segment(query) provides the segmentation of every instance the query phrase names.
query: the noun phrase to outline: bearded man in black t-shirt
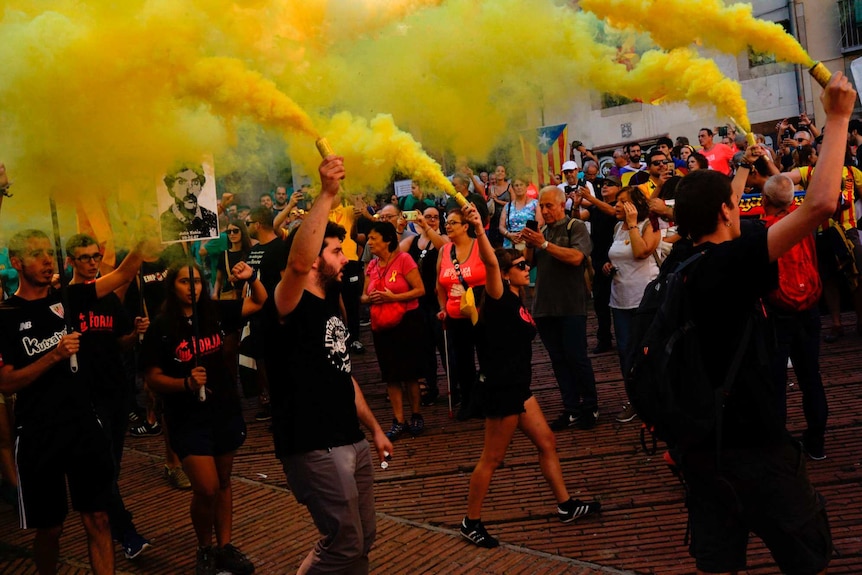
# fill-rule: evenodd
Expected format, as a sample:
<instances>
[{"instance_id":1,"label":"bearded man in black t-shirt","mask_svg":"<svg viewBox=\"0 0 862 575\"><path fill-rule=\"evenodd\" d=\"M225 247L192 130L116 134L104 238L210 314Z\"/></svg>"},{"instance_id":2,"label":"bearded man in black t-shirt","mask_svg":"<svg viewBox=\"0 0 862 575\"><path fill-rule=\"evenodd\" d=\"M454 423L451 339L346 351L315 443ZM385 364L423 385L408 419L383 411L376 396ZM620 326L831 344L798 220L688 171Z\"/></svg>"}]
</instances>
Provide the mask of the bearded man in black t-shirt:
<instances>
[{"instance_id":1,"label":"bearded man in black t-shirt","mask_svg":"<svg viewBox=\"0 0 862 575\"><path fill-rule=\"evenodd\" d=\"M93 571L98 575L114 573L114 554L107 512L113 475L113 464L108 445L90 400L92 365L88 355L93 350L81 345L80 315L98 300L131 280L141 262L141 252L134 250L115 271L93 282L69 286L66 300L50 286L55 270L54 248L48 237L39 230L26 230L13 235L9 242L10 260L20 276L20 285L14 296L0 305L0 393L19 395L15 407L18 436L17 460L19 475L19 508L22 528L37 528L33 551L35 564L39 573L55 573L59 549L59 539L67 512L67 481L73 506L80 514L86 532ZM69 359L76 354L77 370Z\"/></svg>"},{"instance_id":2,"label":"bearded man in black t-shirt","mask_svg":"<svg viewBox=\"0 0 862 575\"><path fill-rule=\"evenodd\" d=\"M369 552L376 532L373 492L373 465L369 445L359 427L360 421L372 431L379 460L384 461L392 446L368 406L356 380L352 378L347 331L339 306L339 283L347 260L341 249L345 229L327 220L330 207L337 205L340 179L344 177L343 158L329 155L320 165L322 192L292 238L292 245L282 279L275 288L274 301L282 322L275 336L280 355L280 366L271 372L280 374L270 382L276 455L282 462L290 488L299 502L307 506L322 537L303 562L298 572L367 573Z\"/></svg>"}]
</instances>

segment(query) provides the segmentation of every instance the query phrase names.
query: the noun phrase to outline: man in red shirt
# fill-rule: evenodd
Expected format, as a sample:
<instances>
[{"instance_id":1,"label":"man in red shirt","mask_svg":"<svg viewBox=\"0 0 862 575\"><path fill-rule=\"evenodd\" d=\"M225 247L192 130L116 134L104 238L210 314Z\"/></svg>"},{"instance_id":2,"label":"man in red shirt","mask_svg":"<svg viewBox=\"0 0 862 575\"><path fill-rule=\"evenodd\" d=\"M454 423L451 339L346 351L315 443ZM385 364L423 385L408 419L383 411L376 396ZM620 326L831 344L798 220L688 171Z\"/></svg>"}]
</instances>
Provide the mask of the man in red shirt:
<instances>
[{"instance_id":1,"label":"man in red shirt","mask_svg":"<svg viewBox=\"0 0 862 575\"><path fill-rule=\"evenodd\" d=\"M700 151L707 159L710 169L718 171L727 175L731 173L730 161L734 153L730 147L721 143L714 143L712 130L708 128L701 128L698 134L698 140L702 147Z\"/></svg>"}]
</instances>

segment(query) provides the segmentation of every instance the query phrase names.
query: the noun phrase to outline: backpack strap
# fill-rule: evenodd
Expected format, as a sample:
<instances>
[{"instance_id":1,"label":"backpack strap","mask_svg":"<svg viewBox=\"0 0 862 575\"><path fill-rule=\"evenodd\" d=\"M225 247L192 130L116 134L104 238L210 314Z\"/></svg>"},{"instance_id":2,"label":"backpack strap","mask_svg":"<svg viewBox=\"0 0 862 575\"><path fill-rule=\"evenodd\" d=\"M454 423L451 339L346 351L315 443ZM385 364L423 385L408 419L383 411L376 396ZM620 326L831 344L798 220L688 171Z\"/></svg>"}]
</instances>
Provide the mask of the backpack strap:
<instances>
[{"instance_id":1,"label":"backpack strap","mask_svg":"<svg viewBox=\"0 0 862 575\"><path fill-rule=\"evenodd\" d=\"M460 265L457 258L456 251L456 247L453 241L451 248L450 257L460 282L465 290L469 289L469 285L463 277L460 269ZM471 254L472 252L472 244L471 246Z\"/></svg>"},{"instance_id":2,"label":"backpack strap","mask_svg":"<svg viewBox=\"0 0 862 575\"><path fill-rule=\"evenodd\" d=\"M734 384L753 330L754 320L753 316L749 315L743 335L735 352L729 369L722 385L715 390L716 422L716 469L720 469L720 455L722 439L723 425L723 410L725 405L725 401L731 390Z\"/></svg>"}]
</instances>

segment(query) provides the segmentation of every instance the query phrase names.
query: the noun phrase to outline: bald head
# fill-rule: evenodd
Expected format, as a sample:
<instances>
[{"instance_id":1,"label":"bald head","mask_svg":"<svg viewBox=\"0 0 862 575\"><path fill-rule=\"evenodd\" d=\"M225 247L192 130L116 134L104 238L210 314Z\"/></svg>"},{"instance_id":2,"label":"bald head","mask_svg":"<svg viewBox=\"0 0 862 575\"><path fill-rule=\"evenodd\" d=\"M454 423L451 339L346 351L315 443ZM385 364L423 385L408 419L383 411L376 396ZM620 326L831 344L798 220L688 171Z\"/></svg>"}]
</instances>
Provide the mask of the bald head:
<instances>
[{"instance_id":1,"label":"bald head","mask_svg":"<svg viewBox=\"0 0 862 575\"><path fill-rule=\"evenodd\" d=\"M794 186L792 181L784 174L775 174L766 180L763 186L762 193L764 199L768 200L769 204L778 209L786 209L791 205L794 195Z\"/></svg>"}]
</instances>

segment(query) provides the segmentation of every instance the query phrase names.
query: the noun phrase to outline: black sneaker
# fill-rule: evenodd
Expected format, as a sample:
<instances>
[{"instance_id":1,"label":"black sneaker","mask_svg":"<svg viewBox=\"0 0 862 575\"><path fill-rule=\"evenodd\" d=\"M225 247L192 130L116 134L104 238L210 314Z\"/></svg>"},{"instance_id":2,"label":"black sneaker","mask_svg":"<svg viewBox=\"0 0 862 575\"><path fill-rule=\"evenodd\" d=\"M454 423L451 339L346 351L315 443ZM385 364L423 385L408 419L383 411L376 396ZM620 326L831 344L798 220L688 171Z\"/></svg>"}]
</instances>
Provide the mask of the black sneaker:
<instances>
[{"instance_id":1,"label":"black sneaker","mask_svg":"<svg viewBox=\"0 0 862 575\"><path fill-rule=\"evenodd\" d=\"M238 549L231 544L227 544L221 548L214 549L216 559L215 561L217 570L224 571L228 571L234 575L251 575L255 570L254 564Z\"/></svg>"},{"instance_id":2,"label":"black sneaker","mask_svg":"<svg viewBox=\"0 0 862 575\"><path fill-rule=\"evenodd\" d=\"M549 426L552 431L560 431L573 426L579 421L579 415L565 410L558 418L549 424Z\"/></svg>"},{"instance_id":3,"label":"black sneaker","mask_svg":"<svg viewBox=\"0 0 862 575\"><path fill-rule=\"evenodd\" d=\"M557 515L562 523L568 523L573 521L578 518L598 514L601 510L601 503L597 501L588 502L584 502L578 499L571 499L558 505L557 510Z\"/></svg>"},{"instance_id":4,"label":"black sneaker","mask_svg":"<svg viewBox=\"0 0 862 575\"><path fill-rule=\"evenodd\" d=\"M195 575L217 575L215 550L210 546L205 547L198 547L197 554Z\"/></svg>"},{"instance_id":5,"label":"black sneaker","mask_svg":"<svg viewBox=\"0 0 862 575\"><path fill-rule=\"evenodd\" d=\"M817 461L825 460L826 456L824 448L824 443L823 439L813 439L804 434L801 442L803 450L810 459Z\"/></svg>"},{"instance_id":6,"label":"black sneaker","mask_svg":"<svg viewBox=\"0 0 862 575\"><path fill-rule=\"evenodd\" d=\"M151 541L145 538L133 530L125 534L122 542L125 558L131 560L136 558L147 549L151 547Z\"/></svg>"},{"instance_id":7,"label":"black sneaker","mask_svg":"<svg viewBox=\"0 0 862 575\"><path fill-rule=\"evenodd\" d=\"M162 428L158 420L151 424L145 420L140 426L135 426L130 428L130 435L133 437L138 437L157 436L162 434Z\"/></svg>"},{"instance_id":8,"label":"black sneaker","mask_svg":"<svg viewBox=\"0 0 862 575\"><path fill-rule=\"evenodd\" d=\"M477 520L471 528L467 524L468 520L465 516L460 526L460 532L463 537L478 547L487 548L494 548L499 546L499 541L489 535L481 521Z\"/></svg>"},{"instance_id":9,"label":"black sneaker","mask_svg":"<svg viewBox=\"0 0 862 575\"><path fill-rule=\"evenodd\" d=\"M411 415L411 420L409 426L410 433L414 436L420 435L424 430L425 425L423 415L415 413Z\"/></svg>"},{"instance_id":10,"label":"black sneaker","mask_svg":"<svg viewBox=\"0 0 862 575\"><path fill-rule=\"evenodd\" d=\"M267 403L261 405L261 411L255 414L255 420L261 422L266 421L270 421L272 418L271 404Z\"/></svg>"},{"instance_id":11,"label":"black sneaker","mask_svg":"<svg viewBox=\"0 0 862 575\"><path fill-rule=\"evenodd\" d=\"M583 430L588 430L592 429L596 426L599 415L598 409L594 409L588 410L584 410L577 420L578 427Z\"/></svg>"},{"instance_id":12,"label":"black sneaker","mask_svg":"<svg viewBox=\"0 0 862 575\"><path fill-rule=\"evenodd\" d=\"M393 423L391 429L384 434L390 441L394 441L405 432L408 428L408 424L406 422L398 422L397 419L393 419Z\"/></svg>"}]
</instances>

